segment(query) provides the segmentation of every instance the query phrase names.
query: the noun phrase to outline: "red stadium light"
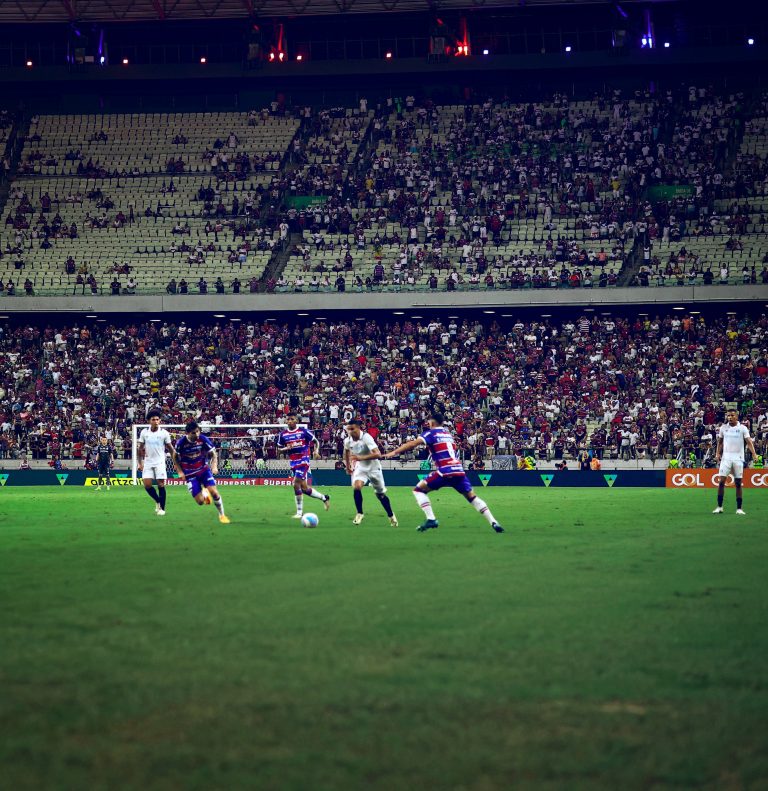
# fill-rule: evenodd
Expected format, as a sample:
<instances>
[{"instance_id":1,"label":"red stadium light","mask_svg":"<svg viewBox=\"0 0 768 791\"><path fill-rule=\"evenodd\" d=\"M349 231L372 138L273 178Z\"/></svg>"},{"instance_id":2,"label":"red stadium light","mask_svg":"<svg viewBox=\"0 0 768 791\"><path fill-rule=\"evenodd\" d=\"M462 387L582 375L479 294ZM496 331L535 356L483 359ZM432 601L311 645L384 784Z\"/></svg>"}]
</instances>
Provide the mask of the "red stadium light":
<instances>
[{"instance_id":1,"label":"red stadium light","mask_svg":"<svg viewBox=\"0 0 768 791\"><path fill-rule=\"evenodd\" d=\"M273 62L275 59L275 54L274 52L270 52L269 57L270 62Z\"/></svg>"},{"instance_id":2,"label":"red stadium light","mask_svg":"<svg viewBox=\"0 0 768 791\"><path fill-rule=\"evenodd\" d=\"M281 51L278 54L278 58L280 62L283 62L285 58L285 53Z\"/></svg>"},{"instance_id":3,"label":"red stadium light","mask_svg":"<svg viewBox=\"0 0 768 791\"><path fill-rule=\"evenodd\" d=\"M200 58L200 64L204 64L203 65L207 63L207 58L204 56Z\"/></svg>"},{"instance_id":4,"label":"red stadium light","mask_svg":"<svg viewBox=\"0 0 768 791\"><path fill-rule=\"evenodd\" d=\"M300 54L299 53L296 57L296 60L300 62L301 61L303 60L303 56Z\"/></svg>"}]
</instances>

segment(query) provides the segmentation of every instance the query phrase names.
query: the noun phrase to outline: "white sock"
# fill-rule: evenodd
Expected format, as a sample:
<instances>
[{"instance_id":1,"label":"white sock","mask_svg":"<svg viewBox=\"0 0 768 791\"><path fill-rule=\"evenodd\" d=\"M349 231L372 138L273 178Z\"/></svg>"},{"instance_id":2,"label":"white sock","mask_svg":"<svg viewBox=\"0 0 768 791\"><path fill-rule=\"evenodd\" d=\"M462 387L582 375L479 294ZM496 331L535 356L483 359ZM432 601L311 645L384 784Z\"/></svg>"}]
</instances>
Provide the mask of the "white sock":
<instances>
[{"instance_id":1,"label":"white sock","mask_svg":"<svg viewBox=\"0 0 768 791\"><path fill-rule=\"evenodd\" d=\"M493 515L487 505L480 497L476 497L471 504L490 524L494 524L496 521Z\"/></svg>"},{"instance_id":2,"label":"white sock","mask_svg":"<svg viewBox=\"0 0 768 791\"><path fill-rule=\"evenodd\" d=\"M315 489L311 488L305 493L310 497L324 501L326 496Z\"/></svg>"},{"instance_id":3,"label":"white sock","mask_svg":"<svg viewBox=\"0 0 768 791\"><path fill-rule=\"evenodd\" d=\"M414 495L417 502L424 512L426 518L430 520L434 520L435 516L428 496L424 493L418 490L414 490Z\"/></svg>"},{"instance_id":4,"label":"white sock","mask_svg":"<svg viewBox=\"0 0 768 791\"><path fill-rule=\"evenodd\" d=\"M213 503L218 511L219 515L224 515L223 499L219 495L219 499L213 498Z\"/></svg>"},{"instance_id":5,"label":"white sock","mask_svg":"<svg viewBox=\"0 0 768 791\"><path fill-rule=\"evenodd\" d=\"M296 508L296 513L300 515L303 513L303 494L295 494Z\"/></svg>"}]
</instances>

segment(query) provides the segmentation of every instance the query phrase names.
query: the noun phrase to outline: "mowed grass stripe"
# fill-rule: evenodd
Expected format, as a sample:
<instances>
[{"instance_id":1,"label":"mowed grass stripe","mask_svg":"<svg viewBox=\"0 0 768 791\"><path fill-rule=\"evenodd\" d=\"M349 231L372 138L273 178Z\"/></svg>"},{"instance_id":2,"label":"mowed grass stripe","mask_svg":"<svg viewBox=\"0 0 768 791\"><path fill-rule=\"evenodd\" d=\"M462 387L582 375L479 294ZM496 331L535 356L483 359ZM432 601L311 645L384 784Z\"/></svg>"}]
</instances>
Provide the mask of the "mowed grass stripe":
<instances>
[{"instance_id":1,"label":"mowed grass stripe","mask_svg":"<svg viewBox=\"0 0 768 791\"><path fill-rule=\"evenodd\" d=\"M730 490L723 516L712 516L713 491L485 488L482 494L509 532L499 536L453 491L433 497L441 528L421 536L413 530L421 517L408 488L389 491L402 526L392 530L371 491L365 490L366 521L354 528L351 491L335 488L330 514L319 503L320 527L308 531L289 518L294 506L290 489L222 489L232 525L219 526L213 508L198 508L181 488L170 491L167 517L155 518L150 498L135 490L7 489L0 492L0 685L0 758L10 788L96 788L565 788L759 787L768 780L768 717L765 571L768 500L763 492L746 491L747 517L736 517Z\"/></svg>"}]
</instances>

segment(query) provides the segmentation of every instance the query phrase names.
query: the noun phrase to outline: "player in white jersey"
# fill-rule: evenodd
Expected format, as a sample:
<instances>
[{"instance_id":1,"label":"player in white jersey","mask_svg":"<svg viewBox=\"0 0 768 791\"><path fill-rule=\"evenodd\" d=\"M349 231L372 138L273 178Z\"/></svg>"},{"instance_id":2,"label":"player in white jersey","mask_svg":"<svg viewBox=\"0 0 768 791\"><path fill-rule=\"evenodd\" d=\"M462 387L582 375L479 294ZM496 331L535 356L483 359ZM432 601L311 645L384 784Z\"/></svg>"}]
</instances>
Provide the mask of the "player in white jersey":
<instances>
[{"instance_id":1,"label":"player in white jersey","mask_svg":"<svg viewBox=\"0 0 768 791\"><path fill-rule=\"evenodd\" d=\"M170 435L167 430L161 427L161 414L157 411L151 411L148 416L150 427L142 429L138 439L138 462L142 470L142 479L147 494L156 502L155 513L160 516L165 516L166 494L166 452L170 453L173 459L175 452ZM153 487L153 480L157 481L158 491Z\"/></svg>"},{"instance_id":2,"label":"player in white jersey","mask_svg":"<svg viewBox=\"0 0 768 791\"><path fill-rule=\"evenodd\" d=\"M344 426L348 435L344 442L344 461L346 470L351 476L356 513L352 524L359 525L364 519L362 489L367 482L371 485L387 514L391 526L398 527L398 521L392 510L391 504L387 495L380 459L381 453L373 437L362 429L362 425L360 419L352 419Z\"/></svg>"},{"instance_id":3,"label":"player in white jersey","mask_svg":"<svg viewBox=\"0 0 768 791\"><path fill-rule=\"evenodd\" d=\"M737 515L745 515L742 506L742 481L745 462L745 444L750 450L754 458L757 454L747 426L739 422L737 409L729 409L726 413L726 423L719 428L716 456L716 460L719 464L719 483L717 500L718 504L713 513L717 514L723 512L724 491L727 477L732 474L736 490Z\"/></svg>"}]
</instances>

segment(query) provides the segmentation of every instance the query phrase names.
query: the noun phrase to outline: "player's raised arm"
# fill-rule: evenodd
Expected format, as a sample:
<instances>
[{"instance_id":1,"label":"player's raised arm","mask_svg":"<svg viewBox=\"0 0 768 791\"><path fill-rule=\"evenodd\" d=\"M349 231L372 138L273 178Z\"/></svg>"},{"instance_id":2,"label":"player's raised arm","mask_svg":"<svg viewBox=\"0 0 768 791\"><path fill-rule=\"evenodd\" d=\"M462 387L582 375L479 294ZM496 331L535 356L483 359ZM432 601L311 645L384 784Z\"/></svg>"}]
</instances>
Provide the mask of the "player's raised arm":
<instances>
[{"instance_id":1,"label":"player's raised arm","mask_svg":"<svg viewBox=\"0 0 768 791\"><path fill-rule=\"evenodd\" d=\"M211 442L208 454L209 465L213 475L218 475L218 455L215 447Z\"/></svg>"},{"instance_id":2,"label":"player's raised arm","mask_svg":"<svg viewBox=\"0 0 768 791\"><path fill-rule=\"evenodd\" d=\"M425 443L422 437L417 437L416 439L408 441L392 451L388 452L379 458L391 459L396 457L402 453L412 450Z\"/></svg>"},{"instance_id":3,"label":"player's raised arm","mask_svg":"<svg viewBox=\"0 0 768 791\"><path fill-rule=\"evenodd\" d=\"M304 431L308 447L314 459L320 459L320 444L314 433L305 428Z\"/></svg>"}]
</instances>

